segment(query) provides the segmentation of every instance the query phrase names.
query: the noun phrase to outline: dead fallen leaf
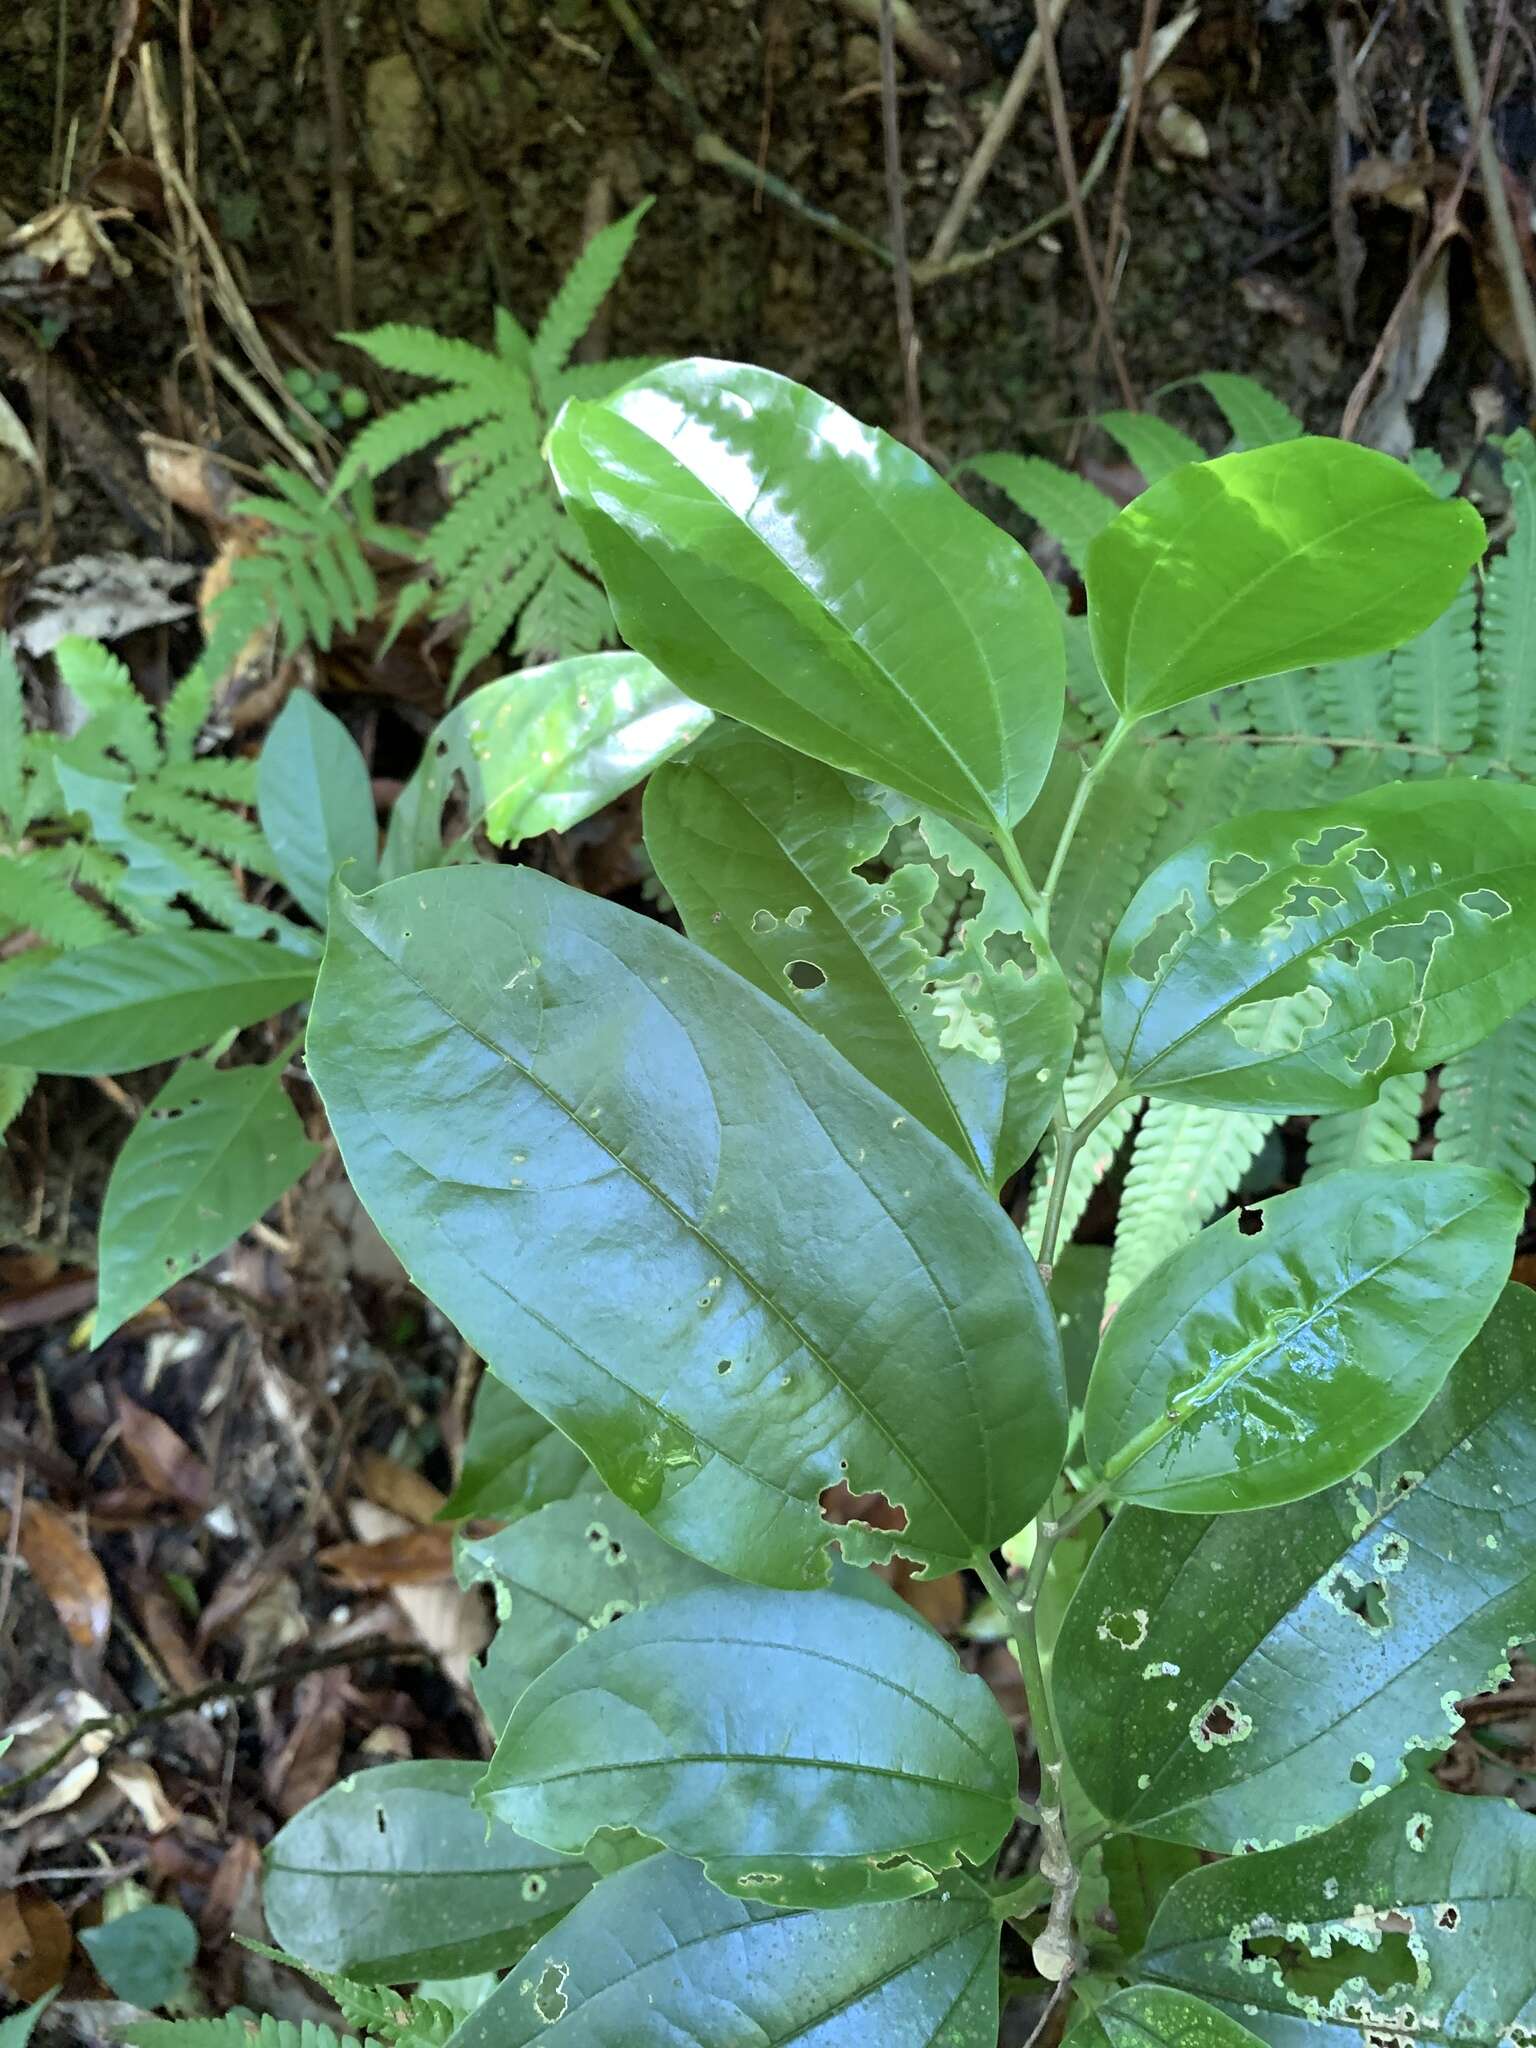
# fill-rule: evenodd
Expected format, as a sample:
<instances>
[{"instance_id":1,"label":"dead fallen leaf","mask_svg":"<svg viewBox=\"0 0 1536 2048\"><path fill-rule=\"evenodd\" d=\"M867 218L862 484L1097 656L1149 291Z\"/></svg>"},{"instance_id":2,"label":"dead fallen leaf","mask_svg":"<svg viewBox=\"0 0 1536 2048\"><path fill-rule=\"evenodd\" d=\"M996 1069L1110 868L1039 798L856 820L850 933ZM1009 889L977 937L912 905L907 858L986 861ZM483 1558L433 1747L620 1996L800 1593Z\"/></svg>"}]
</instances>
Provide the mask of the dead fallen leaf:
<instances>
[{"instance_id":1,"label":"dead fallen leaf","mask_svg":"<svg viewBox=\"0 0 1536 2048\"><path fill-rule=\"evenodd\" d=\"M959 1629L967 1615L968 1595L962 1573L951 1573L932 1579L914 1577L912 1567L899 1560L902 1568L893 1581L894 1588L901 1598L941 1633L953 1633Z\"/></svg>"},{"instance_id":2,"label":"dead fallen leaf","mask_svg":"<svg viewBox=\"0 0 1536 2048\"><path fill-rule=\"evenodd\" d=\"M0 1762L0 1787L45 1764L81 1724L109 1719L107 1708L89 1692L67 1688L36 1712L10 1723L6 1732L14 1739ZM99 1728L81 1738L57 1767L29 1786L26 1794L0 1805L0 1831L16 1830L41 1817L67 1809L83 1797L96 1782L100 1767L97 1759L112 1737L107 1729Z\"/></svg>"},{"instance_id":3,"label":"dead fallen leaf","mask_svg":"<svg viewBox=\"0 0 1536 2048\"><path fill-rule=\"evenodd\" d=\"M431 1524L445 1504L446 1496L422 1474L378 1452L365 1450L356 1459L354 1469L358 1483L369 1500L404 1517L407 1521L420 1525Z\"/></svg>"},{"instance_id":4,"label":"dead fallen leaf","mask_svg":"<svg viewBox=\"0 0 1536 2048\"><path fill-rule=\"evenodd\" d=\"M208 1887L203 1908L198 1917L199 1929L205 1947L211 1951L218 1951L226 1941L246 1899L254 1896L261 1875L262 1861L260 1848L252 1838L241 1836L232 1841L221 1859Z\"/></svg>"},{"instance_id":5,"label":"dead fallen leaf","mask_svg":"<svg viewBox=\"0 0 1536 2048\"><path fill-rule=\"evenodd\" d=\"M446 1527L414 1529L388 1510L361 1499L349 1505L348 1517L360 1540L354 1549L367 1550L396 1539L414 1541L435 1537L449 1539L450 1568L431 1581L394 1581L389 1595L420 1641L436 1656L443 1671L457 1685L467 1690L470 1661L484 1649L492 1630L487 1608L474 1592L466 1593L451 1578L451 1531Z\"/></svg>"},{"instance_id":6,"label":"dead fallen leaf","mask_svg":"<svg viewBox=\"0 0 1536 2048\"><path fill-rule=\"evenodd\" d=\"M150 1836L158 1835L175 1826L181 1817L180 1811L169 1799L154 1768L146 1762L128 1759L108 1765L107 1778L134 1809Z\"/></svg>"},{"instance_id":7,"label":"dead fallen leaf","mask_svg":"<svg viewBox=\"0 0 1536 2048\"><path fill-rule=\"evenodd\" d=\"M442 1527L409 1527L402 1532L375 1540L333 1545L318 1554L322 1567L350 1590L388 1590L403 1586L432 1584L452 1579L453 1529Z\"/></svg>"},{"instance_id":8,"label":"dead fallen leaf","mask_svg":"<svg viewBox=\"0 0 1536 2048\"><path fill-rule=\"evenodd\" d=\"M42 1893L29 1888L0 1896L0 1981L9 1996L28 2005L63 1983L73 1945L69 1922L58 1905Z\"/></svg>"},{"instance_id":9,"label":"dead fallen leaf","mask_svg":"<svg viewBox=\"0 0 1536 2048\"><path fill-rule=\"evenodd\" d=\"M209 452L194 445L156 435L141 436L148 479L155 489L174 505L216 527L228 520L230 504L240 493L231 474Z\"/></svg>"},{"instance_id":10,"label":"dead fallen leaf","mask_svg":"<svg viewBox=\"0 0 1536 2048\"><path fill-rule=\"evenodd\" d=\"M295 1687L294 1726L285 1744L263 1772L267 1794L282 1817L290 1818L335 1783L345 1736L346 1719L345 1706L351 1690L348 1676L341 1668L310 1674Z\"/></svg>"},{"instance_id":11,"label":"dead fallen leaf","mask_svg":"<svg viewBox=\"0 0 1536 2048\"><path fill-rule=\"evenodd\" d=\"M74 1644L85 1650L98 1651L105 1645L111 1622L111 1597L103 1569L69 1517L41 1501L28 1500L23 1503L19 1534L19 1551L32 1575L49 1599Z\"/></svg>"},{"instance_id":12,"label":"dead fallen leaf","mask_svg":"<svg viewBox=\"0 0 1536 2048\"><path fill-rule=\"evenodd\" d=\"M194 1516L201 1516L208 1508L211 1486L209 1470L165 1420L120 1393L117 1404L120 1442L146 1485L165 1499L174 1500Z\"/></svg>"}]
</instances>

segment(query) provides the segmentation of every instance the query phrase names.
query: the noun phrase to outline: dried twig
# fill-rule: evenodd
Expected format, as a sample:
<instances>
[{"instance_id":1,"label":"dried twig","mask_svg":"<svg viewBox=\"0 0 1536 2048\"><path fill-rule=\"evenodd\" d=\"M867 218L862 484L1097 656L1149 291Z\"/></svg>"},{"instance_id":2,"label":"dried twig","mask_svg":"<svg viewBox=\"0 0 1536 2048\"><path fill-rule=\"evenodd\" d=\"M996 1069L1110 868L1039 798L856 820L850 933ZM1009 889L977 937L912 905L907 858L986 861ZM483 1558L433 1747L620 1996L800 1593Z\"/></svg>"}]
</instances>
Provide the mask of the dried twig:
<instances>
[{"instance_id":1,"label":"dried twig","mask_svg":"<svg viewBox=\"0 0 1536 2048\"><path fill-rule=\"evenodd\" d=\"M918 366L920 344L915 323L911 272L907 245L895 68L895 47L892 0L880 0L880 60L885 171L889 203L898 341L903 372L906 438L919 449L927 447Z\"/></svg>"},{"instance_id":2,"label":"dried twig","mask_svg":"<svg viewBox=\"0 0 1536 2048\"><path fill-rule=\"evenodd\" d=\"M1536 308L1510 209L1504 174L1487 116L1498 68L1491 62L1480 94L1476 61L1466 17L1465 0L1443 0L1462 97L1470 116L1475 107L1474 135L1485 200L1499 262L1509 294L1514 321L1525 363L1527 393L1536 395ZM1501 0L1495 31L1495 44L1501 51L1510 0Z\"/></svg>"},{"instance_id":3,"label":"dried twig","mask_svg":"<svg viewBox=\"0 0 1536 2048\"><path fill-rule=\"evenodd\" d=\"M354 207L352 169L341 43L335 0L319 0L320 34L327 114L332 241L336 288L337 326L348 331L356 326Z\"/></svg>"},{"instance_id":4,"label":"dried twig","mask_svg":"<svg viewBox=\"0 0 1536 2048\"><path fill-rule=\"evenodd\" d=\"M1038 28L1029 39L1001 99L966 168L922 266L924 271L934 275L949 261L978 196L1031 91L1042 63L1043 45ZM1065 12L1069 0L1050 0L1050 23L1053 31Z\"/></svg>"},{"instance_id":5,"label":"dried twig","mask_svg":"<svg viewBox=\"0 0 1536 2048\"><path fill-rule=\"evenodd\" d=\"M959 54L924 24L909 0L890 0L889 13L895 42L920 69L940 83L955 84L965 68ZM878 31L884 10L884 0L835 0L842 11Z\"/></svg>"},{"instance_id":6,"label":"dried twig","mask_svg":"<svg viewBox=\"0 0 1536 2048\"><path fill-rule=\"evenodd\" d=\"M1151 56L1161 0L1143 0L1142 15L1134 54L1123 141L1111 201L1109 223L1106 235L1102 280L1106 300L1110 297L1120 256L1131 168L1134 160L1144 93L1151 71ZM1095 366L1103 337L1102 323L1097 320L1090 346L1090 370Z\"/></svg>"}]
</instances>

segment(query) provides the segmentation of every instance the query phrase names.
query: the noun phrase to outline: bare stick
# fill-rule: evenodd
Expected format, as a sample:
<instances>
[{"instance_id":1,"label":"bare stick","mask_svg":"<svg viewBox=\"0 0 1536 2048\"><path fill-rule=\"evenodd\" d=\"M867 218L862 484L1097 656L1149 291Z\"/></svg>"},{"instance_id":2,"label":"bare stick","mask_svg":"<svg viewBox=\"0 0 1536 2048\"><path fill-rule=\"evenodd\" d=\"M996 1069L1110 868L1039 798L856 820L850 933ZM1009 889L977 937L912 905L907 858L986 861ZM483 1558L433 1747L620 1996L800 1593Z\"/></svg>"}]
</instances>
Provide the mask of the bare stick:
<instances>
[{"instance_id":1,"label":"bare stick","mask_svg":"<svg viewBox=\"0 0 1536 2048\"><path fill-rule=\"evenodd\" d=\"M1488 213L1525 364L1527 393L1536 392L1536 309L1511 214L1503 170L1486 116L1495 74L1491 72L1480 94L1477 66L1467 22L1465 0L1443 0L1463 101L1474 119L1476 150ZM1502 0L1495 36L1501 46L1509 0Z\"/></svg>"},{"instance_id":2,"label":"bare stick","mask_svg":"<svg viewBox=\"0 0 1536 2048\"><path fill-rule=\"evenodd\" d=\"M1102 289L1106 304L1111 300L1121 238L1125 231L1125 214L1130 172L1134 159L1143 97L1150 70L1150 58L1161 0L1143 0L1142 15L1134 57L1123 142L1112 195L1102 274ZM1088 354L1090 375L1096 366L1105 331L1102 318L1097 316Z\"/></svg>"},{"instance_id":3,"label":"bare stick","mask_svg":"<svg viewBox=\"0 0 1536 2048\"><path fill-rule=\"evenodd\" d=\"M1043 46L1038 28L1030 37L1000 101L968 163L924 261L924 269L931 272L945 264L952 255L977 198L1032 89L1042 64ZM1053 31L1065 12L1069 0L1050 0L1050 18Z\"/></svg>"},{"instance_id":4,"label":"bare stick","mask_svg":"<svg viewBox=\"0 0 1536 2048\"><path fill-rule=\"evenodd\" d=\"M915 324L911 273L907 246L896 86L892 0L881 0L880 25L880 58L885 170L889 202L898 340L903 372L907 439L921 450L926 444L918 363L920 345Z\"/></svg>"},{"instance_id":5,"label":"bare stick","mask_svg":"<svg viewBox=\"0 0 1536 2048\"><path fill-rule=\"evenodd\" d=\"M320 29L327 115L332 237L337 306L337 326L348 331L356 326L354 219L353 188L341 42L335 0L320 0Z\"/></svg>"},{"instance_id":6,"label":"bare stick","mask_svg":"<svg viewBox=\"0 0 1536 2048\"><path fill-rule=\"evenodd\" d=\"M964 67L958 54L923 23L908 0L890 0L890 14L895 41L912 61L928 75L942 83L956 84ZM842 11L878 30L886 0L836 0Z\"/></svg>"},{"instance_id":7,"label":"bare stick","mask_svg":"<svg viewBox=\"0 0 1536 2048\"><path fill-rule=\"evenodd\" d=\"M1069 122L1058 66L1052 10L1053 0L1037 0L1037 17L1046 90L1067 199L1082 264L1104 333L1104 338L1124 407L1136 411L1137 404L1114 327L1113 318L1095 257L1073 153Z\"/></svg>"}]
</instances>

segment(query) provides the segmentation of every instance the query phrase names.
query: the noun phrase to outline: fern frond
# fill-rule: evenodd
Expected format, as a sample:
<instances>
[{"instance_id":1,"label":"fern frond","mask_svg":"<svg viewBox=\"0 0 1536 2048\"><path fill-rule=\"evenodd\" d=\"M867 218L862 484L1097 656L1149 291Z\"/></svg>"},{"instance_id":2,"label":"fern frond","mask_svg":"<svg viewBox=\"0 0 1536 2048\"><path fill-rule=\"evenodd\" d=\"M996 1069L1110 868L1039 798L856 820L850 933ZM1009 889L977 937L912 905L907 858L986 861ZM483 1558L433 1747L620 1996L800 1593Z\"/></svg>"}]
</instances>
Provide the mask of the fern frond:
<instances>
[{"instance_id":1,"label":"fern frond","mask_svg":"<svg viewBox=\"0 0 1536 2048\"><path fill-rule=\"evenodd\" d=\"M554 397L557 378L573 348L582 338L619 275L640 226L653 201L648 197L623 217L592 236L563 279L534 336L530 364L532 379L547 403Z\"/></svg>"},{"instance_id":2,"label":"fern frond","mask_svg":"<svg viewBox=\"0 0 1536 2048\"><path fill-rule=\"evenodd\" d=\"M1376 1100L1359 1109L1315 1118L1307 1130L1307 1161L1303 1178L1310 1183L1338 1169L1403 1161L1411 1157L1418 1137L1426 1083L1423 1075L1388 1076Z\"/></svg>"},{"instance_id":3,"label":"fern frond","mask_svg":"<svg viewBox=\"0 0 1536 2048\"><path fill-rule=\"evenodd\" d=\"M355 437L338 474L335 490L346 490L362 475L376 476L452 434L473 428L490 419L499 422L502 435L524 447L537 447L540 431L527 401L527 384L521 384L521 406L505 398L486 381L420 395L369 423ZM510 364L498 364L501 382L512 387L520 375Z\"/></svg>"},{"instance_id":4,"label":"fern frond","mask_svg":"<svg viewBox=\"0 0 1536 2048\"><path fill-rule=\"evenodd\" d=\"M1324 722L1316 729L1333 737L1366 739L1386 743L1397 736L1391 657L1383 653L1340 662L1314 671Z\"/></svg>"},{"instance_id":5,"label":"fern frond","mask_svg":"<svg viewBox=\"0 0 1536 2048\"><path fill-rule=\"evenodd\" d=\"M1044 459L994 451L971 458L960 467L1002 490L1016 507L1058 541L1073 566L1082 574L1088 544L1112 521L1118 508L1109 496L1088 481Z\"/></svg>"},{"instance_id":6,"label":"fern frond","mask_svg":"<svg viewBox=\"0 0 1536 2048\"><path fill-rule=\"evenodd\" d=\"M34 849L18 856L0 857L0 928L8 933L31 932L60 948L71 949L89 946L119 935L119 928L105 911L79 894L75 886L79 868L77 849L68 845Z\"/></svg>"},{"instance_id":7,"label":"fern frond","mask_svg":"<svg viewBox=\"0 0 1536 2048\"><path fill-rule=\"evenodd\" d=\"M220 861L271 877L277 872L272 852L258 826L226 807L199 794L167 787L159 777L137 787L127 810L133 821L157 824L194 847L216 855Z\"/></svg>"},{"instance_id":8,"label":"fern frond","mask_svg":"<svg viewBox=\"0 0 1536 2048\"><path fill-rule=\"evenodd\" d=\"M488 550L508 567L514 567L542 533L552 536L559 513L536 479L531 483L509 464L484 474L455 501L427 538L426 551L455 604L467 600L484 573L476 566ZM461 590L453 581L468 571L472 577L470 588Z\"/></svg>"},{"instance_id":9,"label":"fern frond","mask_svg":"<svg viewBox=\"0 0 1536 2048\"><path fill-rule=\"evenodd\" d=\"M1118 718L1118 710L1100 674L1093 652L1087 617L1066 615L1062 620L1066 660L1066 688L1069 701L1083 713L1088 724L1096 734L1107 734Z\"/></svg>"},{"instance_id":10,"label":"fern frond","mask_svg":"<svg viewBox=\"0 0 1536 2048\"><path fill-rule=\"evenodd\" d=\"M53 651L61 680L92 714L85 729L91 749L99 753L115 752L129 768L144 774L158 766L162 755L153 712L135 686L125 665L98 642L71 635L60 640Z\"/></svg>"},{"instance_id":11,"label":"fern frond","mask_svg":"<svg viewBox=\"0 0 1536 2048\"><path fill-rule=\"evenodd\" d=\"M1321 735L1327 733L1327 696L1321 682L1321 672L1315 669L1296 669L1245 684L1242 689L1254 731L1278 735Z\"/></svg>"},{"instance_id":12,"label":"fern frond","mask_svg":"<svg viewBox=\"0 0 1536 2048\"><path fill-rule=\"evenodd\" d=\"M1299 437L1304 431L1301 421L1274 395L1250 377L1224 372L1206 372L1191 380L1204 388L1223 413L1236 440L1242 447L1251 449Z\"/></svg>"},{"instance_id":13,"label":"fern frond","mask_svg":"<svg viewBox=\"0 0 1536 2048\"><path fill-rule=\"evenodd\" d=\"M604 589L581 571L561 549L557 551L545 577L529 599L519 619L514 646L519 653L555 653L567 647L596 647L613 632L611 612Z\"/></svg>"},{"instance_id":14,"label":"fern frond","mask_svg":"<svg viewBox=\"0 0 1536 2048\"><path fill-rule=\"evenodd\" d=\"M1523 427L1503 443L1504 468L1515 524L1503 552L1489 563L1485 576L1481 630L1481 680L1477 741L1500 765L1522 774L1536 773L1536 439Z\"/></svg>"},{"instance_id":15,"label":"fern frond","mask_svg":"<svg viewBox=\"0 0 1536 2048\"><path fill-rule=\"evenodd\" d=\"M273 914L246 902L233 878L221 863L156 818L136 813L129 820L130 868L140 864L132 856L148 857L160 867L156 879L165 903L181 895L196 906L210 919L234 933L260 938L271 934L278 922Z\"/></svg>"},{"instance_id":16,"label":"fern frond","mask_svg":"<svg viewBox=\"0 0 1536 2048\"><path fill-rule=\"evenodd\" d=\"M500 360L473 342L440 334L434 329L406 323L388 323L369 330L340 334L339 339L363 351L385 370L468 389L484 383L488 366L496 366Z\"/></svg>"},{"instance_id":17,"label":"fern frond","mask_svg":"<svg viewBox=\"0 0 1536 2048\"><path fill-rule=\"evenodd\" d=\"M570 365L559 376L556 395L561 402L567 399L598 401L605 399L628 383L661 366L665 358L637 356L610 358L601 362Z\"/></svg>"},{"instance_id":18,"label":"fern frond","mask_svg":"<svg viewBox=\"0 0 1536 2048\"><path fill-rule=\"evenodd\" d=\"M1066 860L1053 908L1052 941L1079 1010L1086 1014L1093 1005L1104 949L1144 872L1152 837L1167 809L1167 764L1156 747L1131 744L1115 757L1092 792Z\"/></svg>"},{"instance_id":19,"label":"fern frond","mask_svg":"<svg viewBox=\"0 0 1536 2048\"><path fill-rule=\"evenodd\" d=\"M1151 414L1117 410L1098 415L1097 423L1118 443L1150 487L1179 467L1206 459L1204 449L1177 428Z\"/></svg>"},{"instance_id":20,"label":"fern frond","mask_svg":"<svg viewBox=\"0 0 1536 2048\"><path fill-rule=\"evenodd\" d=\"M1462 753L1472 744L1478 721L1478 673L1475 634L1477 587L1475 575L1465 582L1445 612L1426 631L1391 655L1392 716L1397 727L1415 742L1435 746L1449 754Z\"/></svg>"},{"instance_id":21,"label":"fern frond","mask_svg":"<svg viewBox=\"0 0 1536 2048\"><path fill-rule=\"evenodd\" d=\"M256 762L252 759L209 755L197 760L171 762L160 769L155 779L158 788L237 804L255 806L257 785Z\"/></svg>"},{"instance_id":22,"label":"fern frond","mask_svg":"<svg viewBox=\"0 0 1536 2048\"><path fill-rule=\"evenodd\" d=\"M1258 1114L1160 1099L1150 1102L1136 1131L1118 1213L1106 1295L1106 1310L1117 1307L1136 1285L1197 1232L1235 1190L1274 1126L1274 1118Z\"/></svg>"},{"instance_id":23,"label":"fern frond","mask_svg":"<svg viewBox=\"0 0 1536 2048\"><path fill-rule=\"evenodd\" d=\"M498 355L512 364L526 375L531 368L532 339L517 318L506 307L498 306L493 311L493 344Z\"/></svg>"},{"instance_id":24,"label":"fern frond","mask_svg":"<svg viewBox=\"0 0 1536 2048\"><path fill-rule=\"evenodd\" d=\"M1439 1114L1435 1129L1435 1158L1497 1169L1528 1189L1536 1175L1536 1009L1535 1005L1516 1014L1490 1036L1446 1064L1442 1072Z\"/></svg>"},{"instance_id":25,"label":"fern frond","mask_svg":"<svg viewBox=\"0 0 1536 2048\"><path fill-rule=\"evenodd\" d=\"M132 2048L363 2048L353 2035L338 2035L331 2027L309 2021L298 2023L235 2013L216 2018L140 2021L124 2028L119 2037Z\"/></svg>"},{"instance_id":26,"label":"fern frond","mask_svg":"<svg viewBox=\"0 0 1536 2048\"><path fill-rule=\"evenodd\" d=\"M1141 1105L1141 1098L1134 1096L1103 1116L1075 1155L1069 1171L1056 1250L1069 1242L1095 1189L1111 1170L1121 1145ZM1068 1121L1077 1124L1117 1084L1117 1079L1097 1030L1090 1031L1066 1078L1063 1090ZM1043 1149L1031 1192L1023 1233L1031 1252L1038 1257L1055 1168L1055 1143L1048 1142Z\"/></svg>"},{"instance_id":27,"label":"fern frond","mask_svg":"<svg viewBox=\"0 0 1536 2048\"><path fill-rule=\"evenodd\" d=\"M200 660L175 686L161 711L160 722L164 761L169 764L185 764L192 762L197 740L209 715L217 679L210 665Z\"/></svg>"}]
</instances>

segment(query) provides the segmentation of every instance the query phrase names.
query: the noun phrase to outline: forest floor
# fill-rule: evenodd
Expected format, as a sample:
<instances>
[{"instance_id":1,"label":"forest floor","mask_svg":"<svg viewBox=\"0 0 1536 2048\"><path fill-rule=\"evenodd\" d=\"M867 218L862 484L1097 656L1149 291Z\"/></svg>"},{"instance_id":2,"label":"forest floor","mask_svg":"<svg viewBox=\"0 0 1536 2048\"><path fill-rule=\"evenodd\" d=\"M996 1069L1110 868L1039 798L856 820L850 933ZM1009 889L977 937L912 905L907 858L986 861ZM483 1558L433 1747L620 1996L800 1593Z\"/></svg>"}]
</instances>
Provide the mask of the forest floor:
<instances>
[{"instance_id":1,"label":"forest floor","mask_svg":"<svg viewBox=\"0 0 1536 2048\"><path fill-rule=\"evenodd\" d=\"M931 252L1029 38L1029 0L921 0L897 50L896 101L917 356L904 364L891 266L858 245L892 240L876 15L848 0L254 0L16 0L0 23L0 389L24 438L0 430L0 625L25 613L39 573L112 552L204 570L223 534L210 479L280 455L259 365L339 371L382 400L386 386L336 333L403 319L482 339L495 302L536 318L589 233L648 194L657 200L592 344L598 354L708 354L766 363L904 434L944 467L991 447L1046 454L1114 486L1119 458L1091 419L1212 368L1257 376L1322 433L1353 406L1384 446L1411 432L1455 464L1516 423L1518 340L1476 177L1457 189L1469 129L1438 10L1411 0L1330 10L1312 0L1206 0L1188 19L1129 0L1068 0L1059 25L1061 100L1092 239L1086 253L1063 211L1063 152L1037 80L944 258ZM268 1225L93 1352L94 1236L105 1175L143 1090L54 1080L12 1126L0 1179L0 1506L0 1724L16 1731L8 1773L69 1753L0 1813L0 1997L62 1987L70 2039L106 2040L117 2011L74 1938L125 1881L182 1901L202 1935L202 1994L297 2017L323 2009L290 1978L223 1937L259 1933L259 1852L278 1824L359 1760L486 1753L487 1734L464 1681L489 1615L451 1580L450 1527L433 1519L453 1485L478 1363L417 1294L354 1201L332 1149ZM444 696L447 661L419 644L385 663L338 655L313 678L387 778L407 774ZM1491 93L1490 123L1529 259L1536 58L1517 22ZM634 888L635 804L623 802L560 848L561 871L609 894ZM197 649L195 618L131 630L114 643L153 697ZM96 568L75 575L73 626L95 631L120 597ZM237 743L256 744L286 681L230 710ZM1213 446L1217 419L1182 391L1165 409ZM941 1627L964 1617L959 1584L926 1595ZM1442 255L1409 275L1440 226Z\"/></svg>"}]
</instances>

